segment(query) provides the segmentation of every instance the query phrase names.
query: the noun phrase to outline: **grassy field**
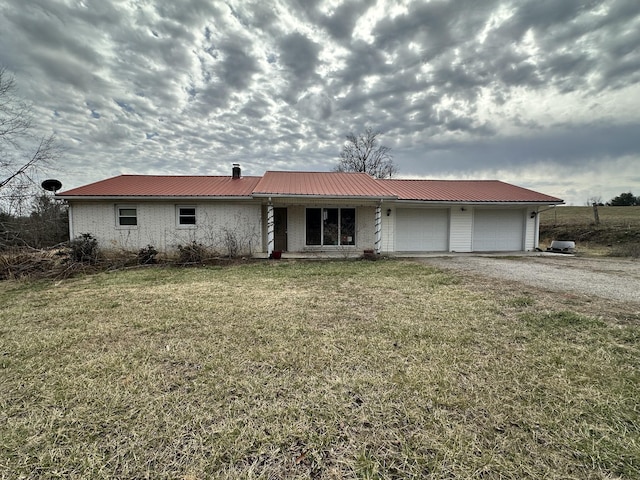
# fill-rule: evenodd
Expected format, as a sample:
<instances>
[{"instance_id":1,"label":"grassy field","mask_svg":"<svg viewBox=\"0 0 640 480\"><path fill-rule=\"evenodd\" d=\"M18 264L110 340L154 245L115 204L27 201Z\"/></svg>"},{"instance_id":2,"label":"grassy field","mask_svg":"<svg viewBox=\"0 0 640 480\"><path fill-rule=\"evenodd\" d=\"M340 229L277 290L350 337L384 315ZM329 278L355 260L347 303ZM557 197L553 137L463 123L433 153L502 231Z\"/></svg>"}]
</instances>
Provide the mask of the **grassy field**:
<instances>
[{"instance_id":1,"label":"grassy field","mask_svg":"<svg viewBox=\"0 0 640 480\"><path fill-rule=\"evenodd\" d=\"M0 478L167 478L189 480L212 478L590 478L640 478L640 318L636 307L610 306L572 296L554 297L512 286L502 289L405 261L342 262L268 262L194 269L152 268L99 274L57 282L1 282L0 292Z\"/></svg>"},{"instance_id":2,"label":"grassy field","mask_svg":"<svg viewBox=\"0 0 640 480\"><path fill-rule=\"evenodd\" d=\"M640 256L640 207L598 207L598 212L600 224L596 226L593 208L588 206L562 206L543 211L540 215L540 242L543 247L547 247L551 240L574 240L579 251L605 255L610 254L618 256Z\"/></svg>"},{"instance_id":3,"label":"grassy field","mask_svg":"<svg viewBox=\"0 0 640 480\"><path fill-rule=\"evenodd\" d=\"M594 214L593 207L587 206L560 206L543 211L540 216L540 226L561 225L583 225L594 224ZM640 207L618 207L602 206L597 208L601 225L626 228L633 228L640 229Z\"/></svg>"}]
</instances>

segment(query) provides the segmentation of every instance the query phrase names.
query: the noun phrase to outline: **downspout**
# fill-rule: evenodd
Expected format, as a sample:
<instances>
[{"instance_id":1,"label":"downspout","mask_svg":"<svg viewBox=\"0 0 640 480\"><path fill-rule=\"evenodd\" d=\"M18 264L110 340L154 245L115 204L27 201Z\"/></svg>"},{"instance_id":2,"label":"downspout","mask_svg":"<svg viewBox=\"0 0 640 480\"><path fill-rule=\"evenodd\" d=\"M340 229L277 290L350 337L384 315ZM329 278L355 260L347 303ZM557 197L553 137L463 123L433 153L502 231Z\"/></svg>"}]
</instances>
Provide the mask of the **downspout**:
<instances>
[{"instance_id":1,"label":"downspout","mask_svg":"<svg viewBox=\"0 0 640 480\"><path fill-rule=\"evenodd\" d=\"M269 258L271 258L274 250L274 214L273 205L270 197L267 207L267 251Z\"/></svg>"},{"instance_id":2,"label":"downspout","mask_svg":"<svg viewBox=\"0 0 640 480\"><path fill-rule=\"evenodd\" d=\"M375 254L381 254L381 248L382 234L381 230L382 216L381 214L382 210L382 199L376 208L375 225Z\"/></svg>"}]
</instances>

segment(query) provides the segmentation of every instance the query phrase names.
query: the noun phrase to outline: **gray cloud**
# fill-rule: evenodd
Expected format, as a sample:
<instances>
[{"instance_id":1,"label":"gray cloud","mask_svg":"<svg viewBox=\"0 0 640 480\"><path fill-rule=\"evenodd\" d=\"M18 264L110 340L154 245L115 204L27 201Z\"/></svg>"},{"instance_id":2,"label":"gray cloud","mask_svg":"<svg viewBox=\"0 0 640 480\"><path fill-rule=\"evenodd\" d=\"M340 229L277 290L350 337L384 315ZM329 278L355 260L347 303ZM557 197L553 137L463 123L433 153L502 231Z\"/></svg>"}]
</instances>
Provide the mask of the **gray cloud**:
<instances>
[{"instance_id":1,"label":"gray cloud","mask_svg":"<svg viewBox=\"0 0 640 480\"><path fill-rule=\"evenodd\" d=\"M367 3L363 0L356 1L346 1L336 7L332 14L325 16L320 16L319 23L324 26L332 37L337 40L348 41L351 39L357 21L368 9Z\"/></svg>"},{"instance_id":2,"label":"gray cloud","mask_svg":"<svg viewBox=\"0 0 640 480\"><path fill-rule=\"evenodd\" d=\"M245 51L240 38L235 42L225 42L221 48L224 52L225 59L222 62L220 74L221 81L232 88L238 90L246 90L251 84L253 74L259 70L257 61Z\"/></svg>"},{"instance_id":3,"label":"gray cloud","mask_svg":"<svg viewBox=\"0 0 640 480\"><path fill-rule=\"evenodd\" d=\"M325 2L300 0L212 2L205 0L118 3L86 0L72 4L46 0L5 0L0 6L0 64L14 74L22 96L33 104L36 122L44 132L55 131L66 153L56 169L68 187L120 173L227 173L230 162L241 161L247 173L260 174L267 168L331 170L346 133L370 125L383 131L383 141L392 147L402 175L426 176L503 175L546 188L545 193L563 197L586 191L572 179L601 185L599 195L619 187L640 189L637 176L627 166L638 161L640 150L635 132L640 122L640 3L635 0L458 0L414 1L396 10L394 0ZM549 165L562 164L564 187ZM584 167L599 174L606 182L586 178Z\"/></svg>"},{"instance_id":4,"label":"gray cloud","mask_svg":"<svg viewBox=\"0 0 640 480\"><path fill-rule=\"evenodd\" d=\"M424 149L421 158L417 158L417 153L412 154L413 160L407 160L413 171L420 171L420 162L427 162L434 175L441 175L454 170L463 173L471 173L485 168L502 169L523 165L543 165L547 168L559 167L580 169L593 162L601 161L605 162L612 158L623 158L637 155L640 151L640 139L633 133L640 131L640 122L616 125L598 123L577 125L557 125L552 129L541 130L525 136L494 137L465 142L453 141L438 143Z\"/></svg>"},{"instance_id":5,"label":"gray cloud","mask_svg":"<svg viewBox=\"0 0 640 480\"><path fill-rule=\"evenodd\" d=\"M282 63L287 69L293 73L296 78L301 81L305 81L315 74L315 70L317 66L319 46L305 36L297 32L294 32L284 37L279 43L281 54L280 58Z\"/></svg>"}]
</instances>

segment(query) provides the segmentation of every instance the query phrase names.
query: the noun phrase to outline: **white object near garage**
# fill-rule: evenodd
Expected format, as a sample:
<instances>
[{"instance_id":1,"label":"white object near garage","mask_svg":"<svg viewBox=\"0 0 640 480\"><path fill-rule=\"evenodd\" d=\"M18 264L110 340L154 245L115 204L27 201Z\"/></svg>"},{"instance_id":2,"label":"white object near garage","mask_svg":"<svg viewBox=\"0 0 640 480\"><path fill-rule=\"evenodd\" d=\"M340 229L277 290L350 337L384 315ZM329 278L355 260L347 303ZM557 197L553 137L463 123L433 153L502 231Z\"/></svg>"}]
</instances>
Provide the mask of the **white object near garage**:
<instances>
[{"instance_id":1,"label":"white object near garage","mask_svg":"<svg viewBox=\"0 0 640 480\"><path fill-rule=\"evenodd\" d=\"M417 252L422 251L427 252L448 251L449 213L449 209L399 208L396 212L396 251Z\"/></svg>"},{"instance_id":2,"label":"white object near garage","mask_svg":"<svg viewBox=\"0 0 640 480\"><path fill-rule=\"evenodd\" d=\"M563 241L553 240L550 246L547 250L548 251L560 253L575 253L575 241Z\"/></svg>"},{"instance_id":3,"label":"white object near garage","mask_svg":"<svg viewBox=\"0 0 640 480\"><path fill-rule=\"evenodd\" d=\"M522 209L477 209L474 211L473 230L473 251L481 252L484 251L518 251L523 250L524 244L524 229L525 211Z\"/></svg>"}]
</instances>

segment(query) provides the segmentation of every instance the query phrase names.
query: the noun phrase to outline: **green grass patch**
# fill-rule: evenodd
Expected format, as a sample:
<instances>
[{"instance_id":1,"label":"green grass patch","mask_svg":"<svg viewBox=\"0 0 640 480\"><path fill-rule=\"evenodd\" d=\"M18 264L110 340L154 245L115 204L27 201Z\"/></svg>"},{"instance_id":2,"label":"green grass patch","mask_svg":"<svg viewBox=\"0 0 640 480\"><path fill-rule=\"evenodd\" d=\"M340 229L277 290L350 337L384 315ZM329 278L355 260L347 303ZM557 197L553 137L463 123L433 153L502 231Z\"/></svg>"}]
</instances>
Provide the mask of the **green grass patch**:
<instances>
[{"instance_id":1,"label":"green grass patch","mask_svg":"<svg viewBox=\"0 0 640 480\"><path fill-rule=\"evenodd\" d=\"M516 307L527 307L531 306L535 304L535 301L533 297L529 295L521 295L513 298L508 302L511 306Z\"/></svg>"},{"instance_id":2,"label":"green grass patch","mask_svg":"<svg viewBox=\"0 0 640 480\"><path fill-rule=\"evenodd\" d=\"M640 328L636 322L623 325L567 311L540 311L526 291L507 304L469 290L453 275L410 262L335 261L331 262L265 262L219 268L151 268L101 274L55 282L2 282L0 290L0 478L524 478L636 478L640 476L639 353Z\"/></svg>"}]
</instances>

